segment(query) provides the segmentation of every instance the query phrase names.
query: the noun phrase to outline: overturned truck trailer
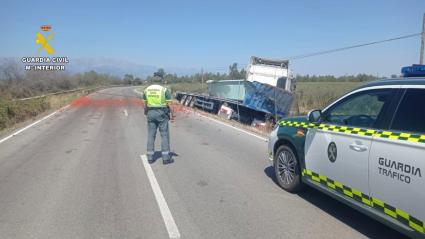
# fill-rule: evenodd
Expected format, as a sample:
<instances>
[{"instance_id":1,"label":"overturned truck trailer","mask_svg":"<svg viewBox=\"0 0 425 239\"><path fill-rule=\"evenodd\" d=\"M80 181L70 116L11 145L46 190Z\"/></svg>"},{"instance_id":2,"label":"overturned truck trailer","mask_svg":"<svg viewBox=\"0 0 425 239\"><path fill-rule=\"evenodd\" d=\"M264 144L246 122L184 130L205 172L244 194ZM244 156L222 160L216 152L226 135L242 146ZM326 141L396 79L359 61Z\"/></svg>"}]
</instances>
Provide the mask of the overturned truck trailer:
<instances>
[{"instance_id":1,"label":"overturned truck trailer","mask_svg":"<svg viewBox=\"0 0 425 239\"><path fill-rule=\"evenodd\" d=\"M259 122L265 122L274 123L277 119L285 117L289 114L293 100L293 92L295 89L295 82L290 73L287 60L272 60L256 57L252 57L249 65L247 69L246 79L213 81L208 81L208 94L206 95L187 92L176 92L176 99L186 106L196 107L212 113L225 115L227 118L237 120L243 123L251 124Z\"/></svg>"}]
</instances>

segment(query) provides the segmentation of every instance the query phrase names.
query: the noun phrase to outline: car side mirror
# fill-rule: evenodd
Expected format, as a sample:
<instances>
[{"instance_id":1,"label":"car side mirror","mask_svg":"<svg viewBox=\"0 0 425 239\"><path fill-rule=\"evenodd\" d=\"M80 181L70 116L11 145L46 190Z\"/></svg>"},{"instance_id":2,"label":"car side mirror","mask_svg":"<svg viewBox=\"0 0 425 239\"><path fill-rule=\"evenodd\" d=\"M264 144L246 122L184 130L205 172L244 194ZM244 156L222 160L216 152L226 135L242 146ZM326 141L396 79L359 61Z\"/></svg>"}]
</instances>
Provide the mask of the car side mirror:
<instances>
[{"instance_id":1,"label":"car side mirror","mask_svg":"<svg viewBox=\"0 0 425 239\"><path fill-rule=\"evenodd\" d=\"M317 109L315 110L313 110L308 113L307 117L308 121L314 123L314 122L318 122L322 116L322 111Z\"/></svg>"}]
</instances>

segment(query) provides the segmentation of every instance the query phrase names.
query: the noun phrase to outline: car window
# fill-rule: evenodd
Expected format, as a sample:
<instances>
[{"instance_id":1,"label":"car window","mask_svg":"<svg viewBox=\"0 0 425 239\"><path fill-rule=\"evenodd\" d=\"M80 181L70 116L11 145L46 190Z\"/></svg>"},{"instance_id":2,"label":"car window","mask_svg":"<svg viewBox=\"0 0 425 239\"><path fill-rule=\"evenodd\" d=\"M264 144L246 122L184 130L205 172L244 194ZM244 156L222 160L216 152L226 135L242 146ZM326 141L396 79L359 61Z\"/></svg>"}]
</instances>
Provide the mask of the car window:
<instances>
[{"instance_id":1,"label":"car window","mask_svg":"<svg viewBox=\"0 0 425 239\"><path fill-rule=\"evenodd\" d=\"M390 128L394 130L412 132L425 133L425 89L408 89L399 105L392 124Z\"/></svg>"},{"instance_id":2,"label":"car window","mask_svg":"<svg viewBox=\"0 0 425 239\"><path fill-rule=\"evenodd\" d=\"M389 104L393 90L391 89L384 89L380 90L373 90L362 92L360 92L345 98L328 109L324 114L323 121L333 124L351 126L356 127L373 128L379 116L384 110L385 106Z\"/></svg>"},{"instance_id":3,"label":"car window","mask_svg":"<svg viewBox=\"0 0 425 239\"><path fill-rule=\"evenodd\" d=\"M287 79L286 77L282 77L278 79L277 83L277 87L280 88L285 89L286 87L286 83Z\"/></svg>"}]
</instances>

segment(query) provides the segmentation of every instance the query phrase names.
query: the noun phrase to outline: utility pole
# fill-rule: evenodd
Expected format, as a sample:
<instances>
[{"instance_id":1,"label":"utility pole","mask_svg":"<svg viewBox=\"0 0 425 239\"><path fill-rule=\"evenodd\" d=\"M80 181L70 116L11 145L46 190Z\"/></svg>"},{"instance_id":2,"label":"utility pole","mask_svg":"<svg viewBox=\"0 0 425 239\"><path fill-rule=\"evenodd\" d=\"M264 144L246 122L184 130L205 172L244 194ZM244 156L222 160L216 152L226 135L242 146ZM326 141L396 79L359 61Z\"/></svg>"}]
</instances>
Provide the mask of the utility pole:
<instances>
[{"instance_id":1,"label":"utility pole","mask_svg":"<svg viewBox=\"0 0 425 239\"><path fill-rule=\"evenodd\" d=\"M420 63L418 64L423 64L424 51L425 37L425 14L424 12L423 19L423 24L421 38L421 44L420 59Z\"/></svg>"},{"instance_id":2,"label":"utility pole","mask_svg":"<svg viewBox=\"0 0 425 239\"><path fill-rule=\"evenodd\" d=\"M204 81L204 77L203 68L201 68L201 94L205 93L203 91L204 86L203 88L203 86L204 82L203 84Z\"/></svg>"}]
</instances>

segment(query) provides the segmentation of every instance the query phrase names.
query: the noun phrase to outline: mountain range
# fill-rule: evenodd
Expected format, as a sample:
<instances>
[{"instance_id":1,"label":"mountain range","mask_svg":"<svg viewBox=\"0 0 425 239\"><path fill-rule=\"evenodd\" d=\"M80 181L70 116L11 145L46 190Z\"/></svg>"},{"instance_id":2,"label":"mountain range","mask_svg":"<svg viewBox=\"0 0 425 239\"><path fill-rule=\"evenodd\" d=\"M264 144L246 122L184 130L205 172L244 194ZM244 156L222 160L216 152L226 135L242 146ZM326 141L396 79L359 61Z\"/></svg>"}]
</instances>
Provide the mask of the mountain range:
<instances>
[{"instance_id":1,"label":"mountain range","mask_svg":"<svg viewBox=\"0 0 425 239\"><path fill-rule=\"evenodd\" d=\"M160 68L164 69L166 73L181 75L189 75L200 72L200 70L194 68L172 67L167 67L147 65L139 64L127 61L113 59L111 58L69 58L69 62L65 66L67 72L72 74L77 73L81 73L91 71L95 71L99 73L107 74L115 76L122 77L126 74L131 74L135 76L143 79L151 75ZM0 57L0 68L7 67L7 65L14 62L22 66L21 70L24 70L24 63L22 63L21 58L13 57Z\"/></svg>"}]
</instances>

